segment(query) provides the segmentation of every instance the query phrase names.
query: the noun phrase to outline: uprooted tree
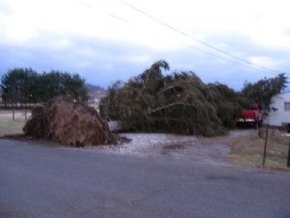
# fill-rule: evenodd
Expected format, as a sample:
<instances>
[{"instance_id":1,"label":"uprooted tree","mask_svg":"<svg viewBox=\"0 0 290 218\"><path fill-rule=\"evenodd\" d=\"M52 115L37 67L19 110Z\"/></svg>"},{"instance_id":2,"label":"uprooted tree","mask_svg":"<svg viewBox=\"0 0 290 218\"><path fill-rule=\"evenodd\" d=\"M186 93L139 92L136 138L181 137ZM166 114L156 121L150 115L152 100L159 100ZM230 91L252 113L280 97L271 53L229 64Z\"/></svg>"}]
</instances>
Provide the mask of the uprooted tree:
<instances>
[{"instance_id":1,"label":"uprooted tree","mask_svg":"<svg viewBox=\"0 0 290 218\"><path fill-rule=\"evenodd\" d=\"M158 61L140 75L131 79L126 84L117 83L110 87L107 96L101 102L100 108L102 116L118 120L122 128L129 131L165 132L186 134L205 135L215 135L222 134L225 130L224 126L229 127L233 125L233 117L239 106L236 100L236 93L231 89L224 85L218 84L212 84L209 86L203 83L199 77L194 72L176 72L170 75L163 75L161 70L168 70L169 66L167 62L163 61Z\"/></svg>"},{"instance_id":2,"label":"uprooted tree","mask_svg":"<svg viewBox=\"0 0 290 218\"><path fill-rule=\"evenodd\" d=\"M40 138L48 139L61 144L73 146L95 145L104 144L117 144L121 140L118 136L111 134L106 121L101 118L96 110L80 102L74 102L73 99L57 97L49 101L43 105L32 110L32 115L26 124L23 129L25 135Z\"/></svg>"},{"instance_id":3,"label":"uprooted tree","mask_svg":"<svg viewBox=\"0 0 290 218\"><path fill-rule=\"evenodd\" d=\"M163 71L169 70L169 64L162 60L155 63L148 69L138 76L131 79L125 83L118 82L109 87L107 96L101 100L100 109L101 115L106 118L119 121L122 129L128 131L163 132L212 136L224 133L226 129L235 127L235 120L241 108L246 107L251 101L255 101L257 96L265 103L269 103L271 97L279 92L285 87L286 81L285 75L281 74L276 77L259 81L253 84L249 83L241 92L237 92L223 84L217 83L206 84L194 73L190 71L175 72L169 75L163 75ZM254 92L259 90L262 94Z\"/></svg>"}]
</instances>

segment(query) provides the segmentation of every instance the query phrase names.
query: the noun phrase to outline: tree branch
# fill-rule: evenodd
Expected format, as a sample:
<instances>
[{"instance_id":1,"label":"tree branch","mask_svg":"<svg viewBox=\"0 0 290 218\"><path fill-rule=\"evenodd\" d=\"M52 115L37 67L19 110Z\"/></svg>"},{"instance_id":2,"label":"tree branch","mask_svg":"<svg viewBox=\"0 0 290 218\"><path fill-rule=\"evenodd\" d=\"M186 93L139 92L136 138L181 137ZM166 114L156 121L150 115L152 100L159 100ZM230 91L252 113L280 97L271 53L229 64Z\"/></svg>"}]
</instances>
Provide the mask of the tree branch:
<instances>
[{"instance_id":1,"label":"tree branch","mask_svg":"<svg viewBox=\"0 0 290 218\"><path fill-rule=\"evenodd\" d=\"M189 96L188 94L182 102L174 102L170 104L166 105L160 107L150 111L150 112L147 113L150 114L151 114L164 109L172 107L178 105L189 106L193 106L191 105L186 104L186 101Z\"/></svg>"},{"instance_id":2,"label":"tree branch","mask_svg":"<svg viewBox=\"0 0 290 218\"><path fill-rule=\"evenodd\" d=\"M138 100L146 87L148 83L150 74L151 73L151 69L149 69L149 71L147 75L146 74L146 79L143 86L137 96L135 100Z\"/></svg>"}]
</instances>

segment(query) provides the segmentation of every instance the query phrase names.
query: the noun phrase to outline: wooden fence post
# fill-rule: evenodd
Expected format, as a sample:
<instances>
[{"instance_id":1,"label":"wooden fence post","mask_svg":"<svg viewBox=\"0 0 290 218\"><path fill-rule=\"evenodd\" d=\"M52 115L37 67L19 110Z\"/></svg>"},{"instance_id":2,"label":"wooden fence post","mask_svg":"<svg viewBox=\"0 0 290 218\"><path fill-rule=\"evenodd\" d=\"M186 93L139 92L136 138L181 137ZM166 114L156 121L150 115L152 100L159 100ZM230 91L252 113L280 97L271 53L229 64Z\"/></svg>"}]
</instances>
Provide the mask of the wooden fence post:
<instances>
[{"instance_id":1,"label":"wooden fence post","mask_svg":"<svg viewBox=\"0 0 290 218\"><path fill-rule=\"evenodd\" d=\"M262 165L264 168L265 164L267 151L268 137L269 129L269 125L267 125L266 128L266 133L264 146L263 157Z\"/></svg>"}]
</instances>

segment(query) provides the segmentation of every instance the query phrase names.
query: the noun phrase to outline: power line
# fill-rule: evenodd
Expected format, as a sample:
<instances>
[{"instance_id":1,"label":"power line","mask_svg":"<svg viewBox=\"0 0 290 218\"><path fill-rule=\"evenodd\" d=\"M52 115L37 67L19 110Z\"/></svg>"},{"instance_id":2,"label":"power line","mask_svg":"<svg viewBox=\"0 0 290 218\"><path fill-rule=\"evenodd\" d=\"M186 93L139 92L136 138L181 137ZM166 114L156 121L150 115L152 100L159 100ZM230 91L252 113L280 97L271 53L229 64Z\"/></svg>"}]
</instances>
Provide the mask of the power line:
<instances>
[{"instance_id":1,"label":"power line","mask_svg":"<svg viewBox=\"0 0 290 218\"><path fill-rule=\"evenodd\" d=\"M121 0L120 0L122 3L141 14L153 20L154 21L159 23L169 29L185 37L195 41L202 45L228 57L252 67L258 68L276 73L281 73L280 71L274 70L251 62L238 56L232 54L216 47L212 45L194 37L185 32L180 30L175 27L152 15L139 8L138 8L131 4L125 1ZM212 55L217 56L220 58L230 61L230 60L225 58L225 57L220 56L207 52L208 53Z\"/></svg>"}]
</instances>

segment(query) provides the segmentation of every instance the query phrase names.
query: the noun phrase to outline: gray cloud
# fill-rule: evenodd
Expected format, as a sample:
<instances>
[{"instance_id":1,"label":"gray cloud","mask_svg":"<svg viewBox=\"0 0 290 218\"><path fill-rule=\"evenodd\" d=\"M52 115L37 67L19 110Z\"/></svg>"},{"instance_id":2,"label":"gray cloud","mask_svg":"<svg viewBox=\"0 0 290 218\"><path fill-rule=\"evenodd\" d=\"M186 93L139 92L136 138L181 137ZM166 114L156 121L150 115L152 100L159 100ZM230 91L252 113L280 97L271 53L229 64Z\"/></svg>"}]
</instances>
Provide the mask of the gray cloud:
<instances>
[{"instance_id":1,"label":"gray cloud","mask_svg":"<svg viewBox=\"0 0 290 218\"><path fill-rule=\"evenodd\" d=\"M233 61L226 61L196 50L192 47L169 51L159 51L132 44L122 42L114 41L99 40L94 38L65 35L58 35L46 33L42 33L38 39L25 44L11 45L0 43L0 74L6 73L10 69L17 67L31 67L39 72L46 71L53 69L78 73L84 77L88 82L106 87L112 82L118 80L125 80L142 72L154 62L160 59L164 59L169 62L172 70L191 70L195 72L206 82L213 82L218 81L227 84L236 89L240 89L245 81L255 81L266 76L273 76L274 74L268 73L263 70L253 69ZM239 36L215 37L210 42L215 43L226 42L226 45L232 53L243 51L243 57L248 57L252 55L258 55L268 56L280 63L279 70L285 72L290 70L289 51L281 49L274 49L259 47L249 40Z\"/></svg>"},{"instance_id":2,"label":"gray cloud","mask_svg":"<svg viewBox=\"0 0 290 218\"><path fill-rule=\"evenodd\" d=\"M68 46L60 47L57 46L57 38L50 40L43 39L28 45L0 45L0 63L1 61L0 71L3 75L9 69L16 67L31 67L38 71L47 71L53 69L79 73L90 82L106 86L112 81L123 79L125 80L136 73L144 64L139 61L132 61L132 57L136 57L144 55L149 52L136 46L114 42L104 41L99 41L89 38L68 37ZM48 41L53 41L53 43L48 43ZM50 36L45 37L50 39ZM63 36L58 39L61 40Z\"/></svg>"},{"instance_id":3,"label":"gray cloud","mask_svg":"<svg viewBox=\"0 0 290 218\"><path fill-rule=\"evenodd\" d=\"M236 89L241 89L245 81L252 82L256 81L265 77L272 77L277 75L277 73L256 67L252 67L233 60L229 61L198 51L194 52L192 48L187 48L189 49L178 52L178 54L172 54L168 59L172 65L176 66L176 68L183 70L193 70L206 82L215 82L215 81L224 83ZM249 39L237 35L230 37L214 37L211 41L212 44L216 44L222 42L226 42L226 46L229 52L233 54L240 55L244 58L247 59L252 56L258 56L269 57L273 62L277 63L277 67L274 68L280 72L289 73L290 67L289 50L281 48L267 48L259 46Z\"/></svg>"}]
</instances>

